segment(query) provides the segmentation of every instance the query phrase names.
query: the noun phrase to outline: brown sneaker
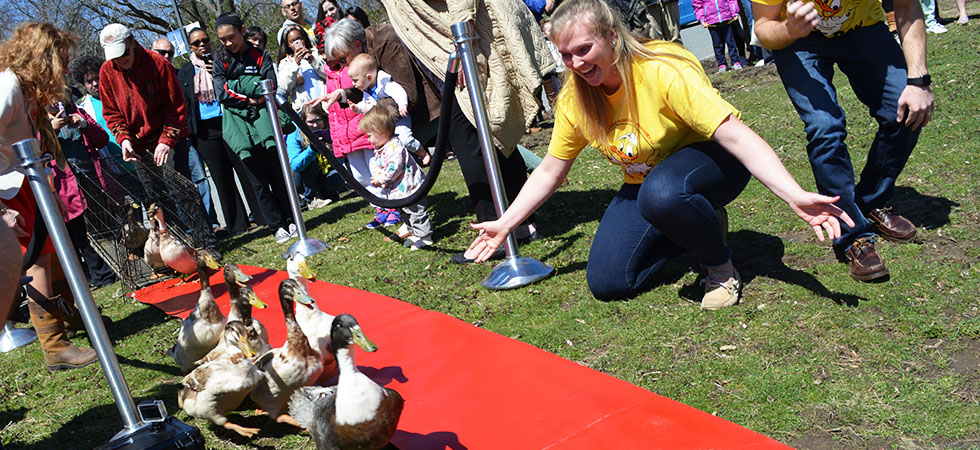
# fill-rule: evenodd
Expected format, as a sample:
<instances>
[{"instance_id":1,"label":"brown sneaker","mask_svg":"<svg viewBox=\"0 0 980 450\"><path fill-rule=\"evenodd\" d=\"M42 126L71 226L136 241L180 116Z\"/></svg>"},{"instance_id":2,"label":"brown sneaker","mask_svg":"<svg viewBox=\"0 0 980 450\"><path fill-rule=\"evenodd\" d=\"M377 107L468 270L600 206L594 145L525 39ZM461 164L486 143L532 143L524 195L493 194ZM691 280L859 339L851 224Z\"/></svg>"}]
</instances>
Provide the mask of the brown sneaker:
<instances>
[{"instance_id":1,"label":"brown sneaker","mask_svg":"<svg viewBox=\"0 0 980 450\"><path fill-rule=\"evenodd\" d=\"M866 216L873 224L878 234L891 241L906 243L913 241L917 232L915 225L910 221L902 216L891 212L891 207L887 207L871 210Z\"/></svg>"},{"instance_id":2,"label":"brown sneaker","mask_svg":"<svg viewBox=\"0 0 980 450\"><path fill-rule=\"evenodd\" d=\"M888 270L880 257L874 247L873 238L858 238L845 253L849 263L850 274L853 279L861 281L871 281L888 275Z\"/></svg>"}]
</instances>

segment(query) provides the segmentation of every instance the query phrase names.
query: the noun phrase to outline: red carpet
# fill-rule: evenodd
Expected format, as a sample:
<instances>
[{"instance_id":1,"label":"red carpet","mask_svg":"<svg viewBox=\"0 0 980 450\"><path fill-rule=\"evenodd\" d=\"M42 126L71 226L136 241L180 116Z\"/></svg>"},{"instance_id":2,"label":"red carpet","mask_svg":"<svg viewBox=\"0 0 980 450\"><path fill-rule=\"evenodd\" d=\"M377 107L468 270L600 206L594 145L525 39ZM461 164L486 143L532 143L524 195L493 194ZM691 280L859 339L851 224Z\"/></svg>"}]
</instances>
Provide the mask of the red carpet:
<instances>
[{"instance_id":1,"label":"red carpet","mask_svg":"<svg viewBox=\"0 0 980 450\"><path fill-rule=\"evenodd\" d=\"M401 449L581 449L722 448L726 449L789 448L780 443L742 427L521 342L473 326L445 314L429 311L388 297L320 281L310 284L311 293L322 309L332 314L349 313L356 317L369 338L379 346L377 353L356 352L358 368L377 382L398 391L407 400L393 443ZM281 345L286 336L278 296L278 283L287 277L285 272L242 266L243 271L253 276L252 286L269 308L252 312L268 329L273 346ZM174 287L175 279L136 291L132 296L171 315L186 317L196 304L199 283L194 282ZM220 273L211 278L214 293L223 312L228 313L228 297Z\"/></svg>"}]
</instances>

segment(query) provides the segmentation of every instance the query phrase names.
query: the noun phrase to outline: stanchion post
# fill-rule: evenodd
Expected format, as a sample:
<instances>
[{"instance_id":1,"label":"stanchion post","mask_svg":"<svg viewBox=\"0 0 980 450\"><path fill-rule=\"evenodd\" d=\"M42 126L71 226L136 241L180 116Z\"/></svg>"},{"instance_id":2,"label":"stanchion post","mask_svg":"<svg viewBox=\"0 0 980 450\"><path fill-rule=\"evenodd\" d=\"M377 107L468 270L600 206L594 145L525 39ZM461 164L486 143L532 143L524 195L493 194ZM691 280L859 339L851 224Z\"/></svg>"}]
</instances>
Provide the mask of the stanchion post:
<instances>
[{"instance_id":1,"label":"stanchion post","mask_svg":"<svg viewBox=\"0 0 980 450\"><path fill-rule=\"evenodd\" d=\"M47 227L49 234L86 328L90 340L97 355L117 407L124 423L124 429L117 436L132 433L144 425L137 414L134 402L93 298L82 268L69 236L46 174L49 157L41 157L36 138L17 141L11 146L21 163L20 167L26 175L37 202L39 211Z\"/></svg>"},{"instance_id":2,"label":"stanchion post","mask_svg":"<svg viewBox=\"0 0 980 450\"><path fill-rule=\"evenodd\" d=\"M307 238L307 231L301 213L298 196L289 162L288 153L278 114L276 94L273 80L262 80L261 85L263 94L265 98L265 104L270 117L282 172L288 193L292 212L299 236L298 241L290 246L282 256L285 260L291 255L298 252L306 256L310 256L320 252L327 248L326 244L317 239Z\"/></svg>"},{"instance_id":3,"label":"stanchion post","mask_svg":"<svg viewBox=\"0 0 980 450\"><path fill-rule=\"evenodd\" d=\"M451 58L449 64L451 72L455 69L457 57L462 64L462 68L475 119L475 123L494 202L498 217L502 216L507 207L507 200L501 181L499 165L490 132L489 120L483 95L483 89L479 80L473 42L477 40L472 25L468 22L460 22L451 26L456 46L456 58ZM510 289L527 285L546 277L553 272L554 268L533 258L521 257L514 235L510 233L504 243L506 254L506 260L494 267L489 275L483 280L482 285L489 289Z\"/></svg>"}]
</instances>

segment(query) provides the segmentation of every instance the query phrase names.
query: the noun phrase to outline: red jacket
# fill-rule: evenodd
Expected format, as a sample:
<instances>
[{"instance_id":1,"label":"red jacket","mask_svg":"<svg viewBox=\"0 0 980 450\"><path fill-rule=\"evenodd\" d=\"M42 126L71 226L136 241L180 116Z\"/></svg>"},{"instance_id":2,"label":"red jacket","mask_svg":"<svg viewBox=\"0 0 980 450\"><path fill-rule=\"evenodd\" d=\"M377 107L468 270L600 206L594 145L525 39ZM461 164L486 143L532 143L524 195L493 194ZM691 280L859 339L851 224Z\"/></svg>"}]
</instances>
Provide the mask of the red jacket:
<instances>
[{"instance_id":1,"label":"red jacket","mask_svg":"<svg viewBox=\"0 0 980 450\"><path fill-rule=\"evenodd\" d=\"M105 61L100 70L99 89L103 107L103 114L108 126L120 144L128 138L136 150L153 150L159 142L172 147L189 134L187 126L187 112L180 84L170 63L158 53L146 50L135 42L135 59L132 67L127 70L118 69L112 61Z\"/></svg>"}]
</instances>

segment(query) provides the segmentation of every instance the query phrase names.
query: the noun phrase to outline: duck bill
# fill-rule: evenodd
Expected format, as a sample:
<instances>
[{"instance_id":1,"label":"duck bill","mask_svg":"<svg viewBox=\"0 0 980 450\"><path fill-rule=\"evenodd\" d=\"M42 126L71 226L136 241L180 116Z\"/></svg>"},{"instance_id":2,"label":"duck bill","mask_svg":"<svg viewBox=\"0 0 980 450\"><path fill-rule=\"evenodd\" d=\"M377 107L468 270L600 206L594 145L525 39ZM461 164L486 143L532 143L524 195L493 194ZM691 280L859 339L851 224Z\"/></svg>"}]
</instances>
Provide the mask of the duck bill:
<instances>
[{"instance_id":1,"label":"duck bill","mask_svg":"<svg viewBox=\"0 0 980 450\"><path fill-rule=\"evenodd\" d=\"M238 347L242 350L246 357L251 358L256 356L256 352L245 336L240 336L238 339Z\"/></svg>"},{"instance_id":2,"label":"duck bill","mask_svg":"<svg viewBox=\"0 0 980 450\"><path fill-rule=\"evenodd\" d=\"M218 270L222 268L222 267L211 255L207 255L205 258L205 262L207 267L212 270Z\"/></svg>"},{"instance_id":3,"label":"duck bill","mask_svg":"<svg viewBox=\"0 0 980 450\"><path fill-rule=\"evenodd\" d=\"M351 329L352 335L354 342L366 352L372 352L376 351L378 347L371 341L365 336L363 332L359 326L355 326L355 327Z\"/></svg>"},{"instance_id":4,"label":"duck bill","mask_svg":"<svg viewBox=\"0 0 980 450\"><path fill-rule=\"evenodd\" d=\"M268 305L260 299L258 297L254 292L248 293L249 301L250 305L258 309L265 309Z\"/></svg>"},{"instance_id":5,"label":"duck bill","mask_svg":"<svg viewBox=\"0 0 980 450\"><path fill-rule=\"evenodd\" d=\"M252 277L246 274L239 269L238 269L235 275L235 281L238 285L242 287L246 286L247 282L251 281Z\"/></svg>"},{"instance_id":6,"label":"duck bill","mask_svg":"<svg viewBox=\"0 0 980 450\"><path fill-rule=\"evenodd\" d=\"M298 263L299 274L304 278L310 280L316 280L317 275L315 271L314 272L304 260Z\"/></svg>"},{"instance_id":7,"label":"duck bill","mask_svg":"<svg viewBox=\"0 0 980 450\"><path fill-rule=\"evenodd\" d=\"M315 301L312 297L306 294L301 293L297 293L294 297L294 301L299 304L303 305L309 309L314 309L314 305Z\"/></svg>"}]
</instances>

